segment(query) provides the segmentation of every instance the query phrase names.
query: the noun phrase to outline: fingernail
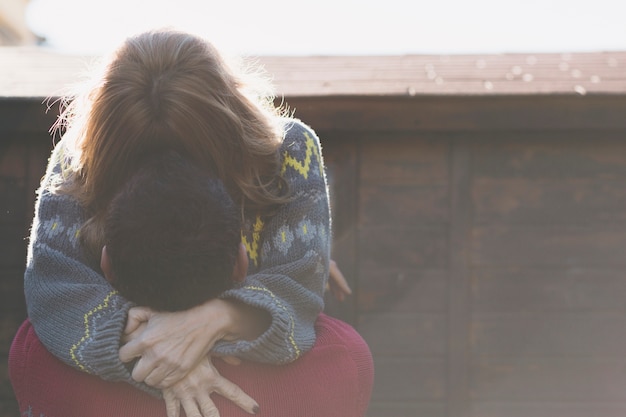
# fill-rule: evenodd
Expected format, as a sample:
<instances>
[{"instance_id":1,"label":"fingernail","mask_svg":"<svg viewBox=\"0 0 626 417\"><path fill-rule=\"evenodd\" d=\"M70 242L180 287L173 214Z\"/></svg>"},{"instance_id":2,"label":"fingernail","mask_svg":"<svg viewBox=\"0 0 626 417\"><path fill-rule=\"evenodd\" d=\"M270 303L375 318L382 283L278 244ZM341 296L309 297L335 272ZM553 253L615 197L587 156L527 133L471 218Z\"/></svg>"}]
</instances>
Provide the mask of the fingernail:
<instances>
[{"instance_id":1,"label":"fingernail","mask_svg":"<svg viewBox=\"0 0 626 417\"><path fill-rule=\"evenodd\" d=\"M252 410L254 414L258 414L260 411L260 407L257 405L255 405Z\"/></svg>"}]
</instances>

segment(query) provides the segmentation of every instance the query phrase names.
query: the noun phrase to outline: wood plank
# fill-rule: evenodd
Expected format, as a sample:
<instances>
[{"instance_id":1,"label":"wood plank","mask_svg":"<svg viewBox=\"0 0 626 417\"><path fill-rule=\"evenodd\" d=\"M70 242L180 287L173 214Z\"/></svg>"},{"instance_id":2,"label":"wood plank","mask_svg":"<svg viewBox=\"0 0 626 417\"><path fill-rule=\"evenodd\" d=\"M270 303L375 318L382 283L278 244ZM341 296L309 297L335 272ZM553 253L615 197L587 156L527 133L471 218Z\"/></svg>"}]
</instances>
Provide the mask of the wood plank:
<instances>
[{"instance_id":1,"label":"wood plank","mask_svg":"<svg viewBox=\"0 0 626 417\"><path fill-rule=\"evenodd\" d=\"M535 417L587 417L591 416L612 417L623 417L626 413L626 402L608 403L604 401L600 402L593 402L573 401L568 403L550 402L533 403L525 402L514 403L508 402L473 402L471 409L471 417L526 417L530 416Z\"/></svg>"},{"instance_id":2,"label":"wood plank","mask_svg":"<svg viewBox=\"0 0 626 417\"><path fill-rule=\"evenodd\" d=\"M14 394L13 389L8 377L8 357L4 354L0 356L0 417L11 417L20 416L17 403Z\"/></svg>"},{"instance_id":3,"label":"wood plank","mask_svg":"<svg viewBox=\"0 0 626 417\"><path fill-rule=\"evenodd\" d=\"M411 356L407 357L398 357L376 356L375 360L376 372L372 397L373 402L382 401L386 402L397 401L442 401L446 396L445 371L446 366L444 358L423 358Z\"/></svg>"},{"instance_id":4,"label":"wood plank","mask_svg":"<svg viewBox=\"0 0 626 417\"><path fill-rule=\"evenodd\" d=\"M501 96L482 97L470 96L442 96L438 95L418 96L378 97L374 96L360 97L333 96L321 97L291 96L286 99L289 105L296 110L296 115L306 120L318 129L334 129L342 131L371 132L423 131L430 132L483 132L540 131L561 129L569 131L584 130L594 130L596 135L600 132L626 128L626 95L591 95L571 97L566 95Z\"/></svg>"},{"instance_id":5,"label":"wood plank","mask_svg":"<svg viewBox=\"0 0 626 417\"><path fill-rule=\"evenodd\" d=\"M476 139L472 141L472 154L476 180L518 179L539 180L589 180L606 181L626 179L626 147L623 130L602 132L598 131L579 130L572 131L514 132L484 135L482 139L475 136L467 137Z\"/></svg>"},{"instance_id":6,"label":"wood plank","mask_svg":"<svg viewBox=\"0 0 626 417\"><path fill-rule=\"evenodd\" d=\"M24 259L18 267L5 267L0 270L0 313L4 314L8 313L15 314L22 314L25 316L26 307L25 305L23 279L24 273L24 266L25 262Z\"/></svg>"},{"instance_id":7,"label":"wood plank","mask_svg":"<svg viewBox=\"0 0 626 417\"><path fill-rule=\"evenodd\" d=\"M473 185L472 194L476 224L484 225L494 223L558 224L563 223L585 224L602 223L626 223L626 188L623 180L581 179L567 179L531 180L520 178L490 178L476 180Z\"/></svg>"},{"instance_id":8,"label":"wood plank","mask_svg":"<svg viewBox=\"0 0 626 417\"><path fill-rule=\"evenodd\" d=\"M472 233L471 259L474 266L509 266L526 267L539 266L584 267L626 267L626 227L602 224L598 225L563 226L559 225L538 225L486 226L476 227Z\"/></svg>"},{"instance_id":9,"label":"wood plank","mask_svg":"<svg viewBox=\"0 0 626 417\"><path fill-rule=\"evenodd\" d=\"M13 311L15 312L3 313L0 317L0 355L8 355L9 349L13 339L19 327L26 318L25 310L24 312Z\"/></svg>"},{"instance_id":10,"label":"wood plank","mask_svg":"<svg viewBox=\"0 0 626 417\"><path fill-rule=\"evenodd\" d=\"M18 98L10 98L0 97L0 133L2 133L0 140L3 142L10 132L12 138L15 132L26 132L35 133L40 135L44 132L47 132L56 120L58 112L52 111L47 112L47 106L44 104L45 98L40 97Z\"/></svg>"},{"instance_id":11,"label":"wood plank","mask_svg":"<svg viewBox=\"0 0 626 417\"><path fill-rule=\"evenodd\" d=\"M401 183L415 185L447 185L449 174L448 162L449 146L445 138L438 139L423 139L418 135L408 135L382 134L376 137L368 136L361 143L360 163L361 161L360 177L363 182L370 183L381 183L386 185L390 180L394 180L396 184Z\"/></svg>"},{"instance_id":12,"label":"wood plank","mask_svg":"<svg viewBox=\"0 0 626 417\"><path fill-rule=\"evenodd\" d=\"M458 74L432 73L432 78L413 76L405 78L384 79L346 78L338 80L320 79L296 79L282 80L275 88L277 96L281 98L302 97L352 96L363 97L374 96L391 97L448 96L489 96L493 97L514 95L527 96L560 94L574 97L586 95L623 95L626 91L625 80L618 75L608 74L601 75L592 71L582 71L574 68L573 72L580 74L576 77L564 79L558 76L544 77L532 71L517 75L507 70L477 78L468 78L463 70ZM48 82L44 84L11 82L0 84L0 89L7 98L35 97L39 103L48 99L45 93ZM49 101L54 102L62 92L57 90ZM59 78L65 78L66 74L61 74Z\"/></svg>"},{"instance_id":13,"label":"wood plank","mask_svg":"<svg viewBox=\"0 0 626 417\"><path fill-rule=\"evenodd\" d=\"M570 356L595 357L624 357L626 350L626 317L623 313L555 313L538 312L534 313L476 313L472 314L471 335L471 347L473 355L506 356L522 357L533 356L543 356L566 357Z\"/></svg>"},{"instance_id":14,"label":"wood plank","mask_svg":"<svg viewBox=\"0 0 626 417\"><path fill-rule=\"evenodd\" d=\"M382 222L389 227L401 227L406 226L413 227L420 224L442 223L447 224L450 215L449 210L450 206L448 185L426 186L402 184L396 184L391 180L386 184L364 184L360 187L359 200L360 213L359 220L362 226L376 225Z\"/></svg>"},{"instance_id":15,"label":"wood plank","mask_svg":"<svg viewBox=\"0 0 626 417\"><path fill-rule=\"evenodd\" d=\"M448 300L448 271L444 269L380 268L369 267L361 269L358 279L358 301L359 311L364 313L373 312L411 312L430 313L446 311Z\"/></svg>"},{"instance_id":16,"label":"wood plank","mask_svg":"<svg viewBox=\"0 0 626 417\"><path fill-rule=\"evenodd\" d=\"M374 355L406 355L429 356L444 356L447 348L447 314L421 313L417 314L381 313L376 314L360 314L359 319L359 332L366 341Z\"/></svg>"},{"instance_id":17,"label":"wood plank","mask_svg":"<svg viewBox=\"0 0 626 417\"><path fill-rule=\"evenodd\" d=\"M0 144L0 178L11 178L15 181L23 180L26 176L27 156L27 148L19 143L19 136L15 134L5 136Z\"/></svg>"},{"instance_id":18,"label":"wood plank","mask_svg":"<svg viewBox=\"0 0 626 417\"><path fill-rule=\"evenodd\" d=\"M26 225L24 213L28 212L26 205L26 198L27 192L26 188L28 159L25 147L17 144L16 137L0 143L0 267L24 264L26 257L25 247Z\"/></svg>"},{"instance_id":19,"label":"wood plank","mask_svg":"<svg viewBox=\"0 0 626 417\"><path fill-rule=\"evenodd\" d=\"M325 298L325 311L330 315L341 319L357 327L357 294L358 290L357 275L356 231L357 191L357 143L351 140L337 141L331 132L318 132L321 138L329 187L331 208L333 241L332 246L332 259L337 263L353 292L352 296L347 297L343 302L339 301L328 291Z\"/></svg>"},{"instance_id":20,"label":"wood plank","mask_svg":"<svg viewBox=\"0 0 626 417\"><path fill-rule=\"evenodd\" d=\"M381 96L385 97L454 96L462 95L471 96L489 96L494 97L508 95L532 96L554 94L570 95L574 97L587 95L620 94L626 93L626 82L622 79L612 79L591 73L585 74L583 78L575 78L564 80L555 77L542 79L531 73L526 73L516 76L509 72L477 79L455 78L446 78L439 74L432 79L396 79L392 80L354 79L336 81L330 80L299 80L283 81L278 88L279 97L306 96L310 97L341 96ZM28 91L18 91L19 94L25 95Z\"/></svg>"},{"instance_id":21,"label":"wood plank","mask_svg":"<svg viewBox=\"0 0 626 417\"><path fill-rule=\"evenodd\" d=\"M422 401L417 403L395 402L375 402L371 403L367 413L367 417L414 417L418 416L439 417L447 417L445 402L432 402Z\"/></svg>"},{"instance_id":22,"label":"wood plank","mask_svg":"<svg viewBox=\"0 0 626 417\"><path fill-rule=\"evenodd\" d=\"M556 312L623 313L626 309L626 282L622 268L606 268L564 267L542 268L521 267L517 268L475 268L472 273L472 311L477 313L500 312Z\"/></svg>"},{"instance_id":23,"label":"wood plank","mask_svg":"<svg viewBox=\"0 0 626 417\"><path fill-rule=\"evenodd\" d=\"M449 85L458 82L476 81L481 84L486 80L504 85L491 90L499 91L503 94L510 94L516 87L523 93L542 91L535 86L540 82L545 82L545 94L558 92L558 85L588 82L598 91L605 94L623 90L625 51L593 53L556 54L429 55L379 56L309 56L281 57L271 56L249 57L254 64L260 64L272 76L279 94L345 94L354 90L361 94L371 92L372 85L380 84L380 94L394 93L393 84L430 83L438 94L469 94L475 91L467 87L456 90ZM1 48L0 61L12 63L0 68L0 96L38 96L45 97L65 93L68 87L80 80L93 57L56 54L41 48ZM489 91L483 88L474 93L483 94Z\"/></svg>"},{"instance_id":24,"label":"wood plank","mask_svg":"<svg viewBox=\"0 0 626 417\"><path fill-rule=\"evenodd\" d=\"M470 284L470 275L468 259L469 249L469 236L472 225L472 211L470 195L471 176L470 149L468 143L463 141L458 141L453 144L451 155L450 208L449 249L449 282L448 289L449 293L448 312L448 365L447 374L448 396L448 416L453 417L460 417L467 416L469 403L469 321L471 308L469 292Z\"/></svg>"},{"instance_id":25,"label":"wood plank","mask_svg":"<svg viewBox=\"0 0 626 417\"><path fill-rule=\"evenodd\" d=\"M357 310L361 308L358 303L360 293L358 275L356 271L357 265L356 240L356 233L352 231L343 233L341 237L337 239L333 239L331 257L335 262L346 280L352 291L352 295L347 296L343 301L337 300L330 290L326 291L324 299L325 304L324 309L325 313L349 323L358 329L357 314Z\"/></svg>"},{"instance_id":26,"label":"wood plank","mask_svg":"<svg viewBox=\"0 0 626 417\"><path fill-rule=\"evenodd\" d=\"M473 400L486 401L521 401L530 403L539 401L580 402L623 402L626 388L626 374L623 369L624 358L554 357L542 358L476 358L472 365L471 380L471 392Z\"/></svg>"},{"instance_id":27,"label":"wood plank","mask_svg":"<svg viewBox=\"0 0 626 417\"><path fill-rule=\"evenodd\" d=\"M17 401L12 396L5 399L0 399L0 417L12 417L19 416L20 412L18 409Z\"/></svg>"},{"instance_id":28,"label":"wood plank","mask_svg":"<svg viewBox=\"0 0 626 417\"><path fill-rule=\"evenodd\" d=\"M331 210L333 221L332 225L334 238L339 239L345 233L353 232L355 228L355 219L357 211L358 163L358 144L356 140L347 139L339 140L336 134L329 132L318 132L321 138L327 179L329 187Z\"/></svg>"},{"instance_id":29,"label":"wood plank","mask_svg":"<svg viewBox=\"0 0 626 417\"><path fill-rule=\"evenodd\" d=\"M270 73L274 74L282 82L292 80L318 80L323 78L335 80L364 79L388 80L409 79L433 79L439 76L445 79L488 79L492 77L500 77L511 81L522 78L524 74L531 74L537 79L568 79L585 78L590 74L595 74L603 78L624 79L621 65L626 61L623 52L597 54L501 54L477 55L416 55L394 56L334 56L302 57L298 59L287 59L280 57L260 57L259 59Z\"/></svg>"},{"instance_id":30,"label":"wood plank","mask_svg":"<svg viewBox=\"0 0 626 417\"><path fill-rule=\"evenodd\" d=\"M25 239L27 236L27 228L24 214L27 210L25 206L25 197L26 191L23 185L24 179L5 177L0 177L0 194L2 203L0 203L0 267L10 267L24 264L26 257L26 246Z\"/></svg>"},{"instance_id":31,"label":"wood plank","mask_svg":"<svg viewBox=\"0 0 626 417\"><path fill-rule=\"evenodd\" d=\"M28 150L25 187L26 191L25 202L27 208L24 213L25 221L28 226L31 225L34 215L34 210L36 198L36 192L44 175L51 152L53 143L46 133L46 135L41 134L34 137L25 138L28 144ZM24 140L23 136L21 139Z\"/></svg>"},{"instance_id":32,"label":"wood plank","mask_svg":"<svg viewBox=\"0 0 626 417\"><path fill-rule=\"evenodd\" d=\"M487 97L463 95L453 96L430 95L422 96L407 95L393 97L375 96L286 96L285 100L296 115L319 130L328 130L360 132L404 132L411 131L434 132L458 132L521 131L529 131L562 129L569 130L591 129L600 132L626 128L626 119L621 116L626 113L626 94L573 96L562 94L534 96L495 96ZM42 97L10 99L0 97L0 132L18 131L23 132L46 132L56 119L55 111L46 112Z\"/></svg>"},{"instance_id":33,"label":"wood plank","mask_svg":"<svg viewBox=\"0 0 626 417\"><path fill-rule=\"evenodd\" d=\"M395 229L380 227L362 228L359 232L358 244L359 258L359 275L364 270L375 267L380 268L385 267L394 268L414 268L418 267L439 268L445 266L447 262L448 241L446 227L439 227L435 226L420 228L412 227L407 227L403 229Z\"/></svg>"},{"instance_id":34,"label":"wood plank","mask_svg":"<svg viewBox=\"0 0 626 417\"><path fill-rule=\"evenodd\" d=\"M383 224L387 227L395 228L406 227L414 227L421 224L448 224L450 206L449 197L449 190L447 185L424 186L401 183L397 184L390 180L386 184L373 184L363 183L359 190L359 222L362 227L374 226Z\"/></svg>"}]
</instances>

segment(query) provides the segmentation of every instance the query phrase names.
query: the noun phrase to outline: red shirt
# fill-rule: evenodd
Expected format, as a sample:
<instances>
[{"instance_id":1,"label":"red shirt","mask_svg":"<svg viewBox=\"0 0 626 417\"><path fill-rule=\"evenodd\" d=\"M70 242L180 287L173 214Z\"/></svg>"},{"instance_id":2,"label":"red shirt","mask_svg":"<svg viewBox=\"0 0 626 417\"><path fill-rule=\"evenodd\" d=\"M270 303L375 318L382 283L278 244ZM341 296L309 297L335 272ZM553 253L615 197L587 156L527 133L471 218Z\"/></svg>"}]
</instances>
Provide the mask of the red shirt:
<instances>
[{"instance_id":1,"label":"red shirt","mask_svg":"<svg viewBox=\"0 0 626 417\"><path fill-rule=\"evenodd\" d=\"M311 350L289 365L277 366L246 362L238 366L231 366L218 359L214 359L214 363L221 375L238 385L260 405L260 416L285 417L364 417L369 402L373 383L374 370L371 354L366 343L352 327L342 321L320 314L315 326L318 341ZM41 417L166 417L165 402L137 389L124 382L109 382L77 370L63 363L47 351L38 339L30 323L27 319L16 333L9 355L9 374L22 416ZM212 395L221 417L250 417L247 413L228 400L218 395Z\"/></svg>"}]
</instances>

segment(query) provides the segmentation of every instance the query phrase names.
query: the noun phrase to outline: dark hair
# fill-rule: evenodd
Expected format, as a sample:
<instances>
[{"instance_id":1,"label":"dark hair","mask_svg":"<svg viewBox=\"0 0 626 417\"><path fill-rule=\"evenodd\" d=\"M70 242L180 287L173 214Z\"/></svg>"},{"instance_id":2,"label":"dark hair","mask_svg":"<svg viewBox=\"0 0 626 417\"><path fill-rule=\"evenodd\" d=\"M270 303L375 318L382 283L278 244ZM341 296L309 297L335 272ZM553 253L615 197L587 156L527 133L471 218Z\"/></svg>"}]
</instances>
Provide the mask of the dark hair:
<instances>
[{"instance_id":1,"label":"dark hair","mask_svg":"<svg viewBox=\"0 0 626 417\"><path fill-rule=\"evenodd\" d=\"M113 286L126 298L140 305L163 311L179 311L198 305L232 287L232 275L241 239L241 227L240 214L221 181L173 151L151 154L144 158L135 172L116 194L107 209L104 227L105 242L114 276Z\"/></svg>"}]
</instances>

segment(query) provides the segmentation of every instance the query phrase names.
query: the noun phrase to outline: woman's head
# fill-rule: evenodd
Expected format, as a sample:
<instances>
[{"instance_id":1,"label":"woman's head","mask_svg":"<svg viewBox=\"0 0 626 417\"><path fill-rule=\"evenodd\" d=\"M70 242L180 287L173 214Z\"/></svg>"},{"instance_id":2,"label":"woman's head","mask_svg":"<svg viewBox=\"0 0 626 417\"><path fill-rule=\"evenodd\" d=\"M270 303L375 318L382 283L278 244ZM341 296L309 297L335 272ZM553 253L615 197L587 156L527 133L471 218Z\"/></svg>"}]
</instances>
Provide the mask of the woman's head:
<instances>
[{"instance_id":1,"label":"woman's head","mask_svg":"<svg viewBox=\"0 0 626 417\"><path fill-rule=\"evenodd\" d=\"M164 148L173 149L190 156L217 174L231 187L238 185L238 173L230 167L245 168L246 151L272 156L280 142L280 130L268 101L248 93L242 76L226 63L216 49L208 42L191 34L170 30L149 31L127 39L113 55L84 101L76 100L78 108L70 106L67 112L79 114L78 138L80 173L85 193L98 194L92 198L87 195L87 202L96 209L100 208L99 197L109 198L115 190L106 191L110 184L115 187L124 180L136 159L147 151ZM261 169L261 177L269 174Z\"/></svg>"},{"instance_id":2,"label":"woman's head","mask_svg":"<svg viewBox=\"0 0 626 417\"><path fill-rule=\"evenodd\" d=\"M285 201L280 184L277 149L282 139L279 112L271 103L271 97L253 92L245 74L230 67L210 43L192 34L170 30L148 31L128 39L116 50L87 94L70 103L60 119L75 136L78 156L74 169L76 181L72 191L95 216L104 209L118 188L129 176L140 155L159 149L171 149L188 156L223 180L237 203L261 211Z\"/></svg>"}]
</instances>

